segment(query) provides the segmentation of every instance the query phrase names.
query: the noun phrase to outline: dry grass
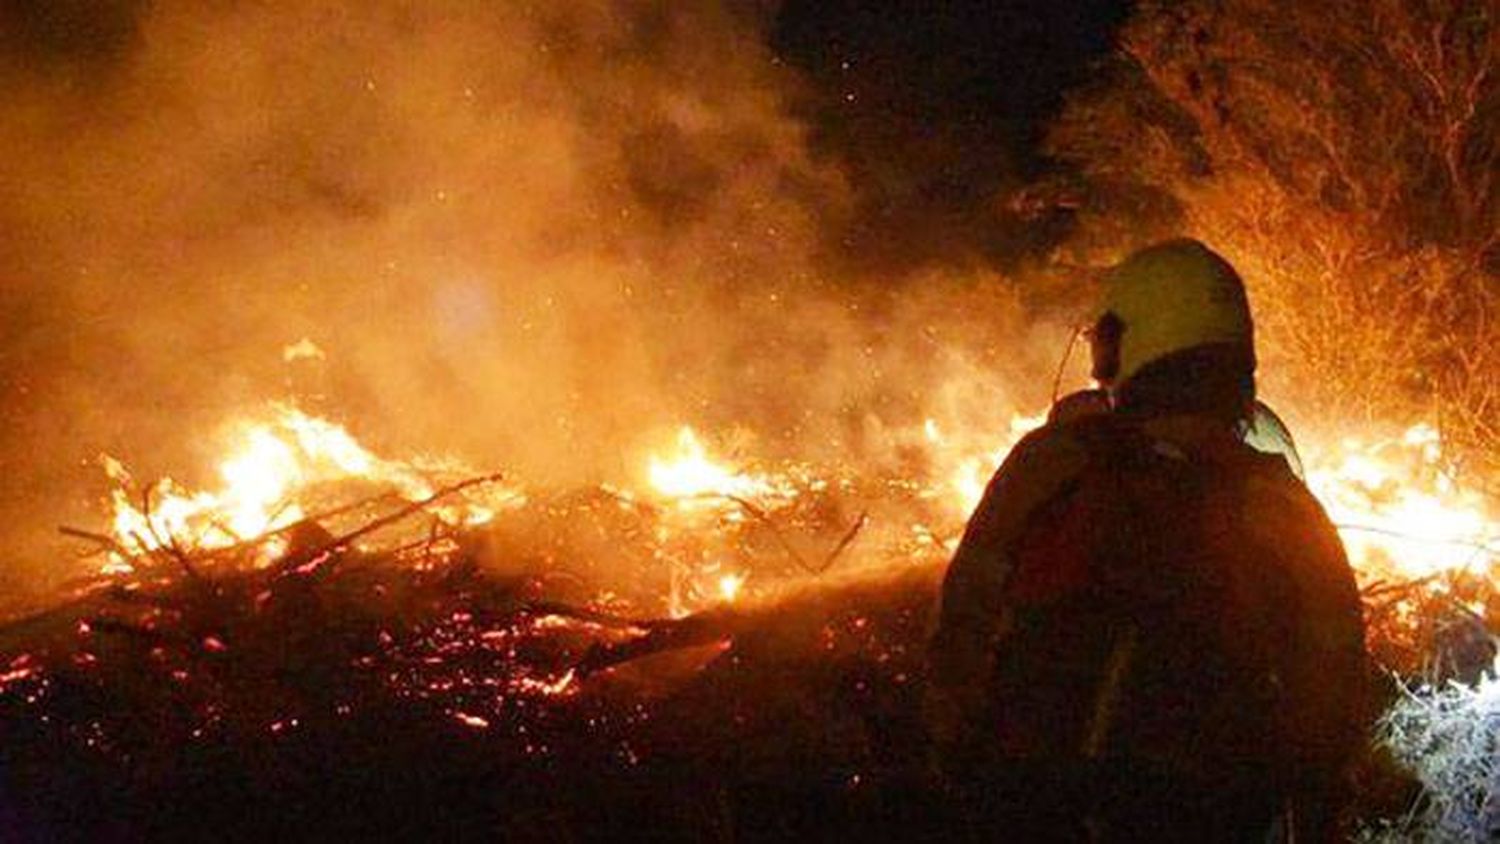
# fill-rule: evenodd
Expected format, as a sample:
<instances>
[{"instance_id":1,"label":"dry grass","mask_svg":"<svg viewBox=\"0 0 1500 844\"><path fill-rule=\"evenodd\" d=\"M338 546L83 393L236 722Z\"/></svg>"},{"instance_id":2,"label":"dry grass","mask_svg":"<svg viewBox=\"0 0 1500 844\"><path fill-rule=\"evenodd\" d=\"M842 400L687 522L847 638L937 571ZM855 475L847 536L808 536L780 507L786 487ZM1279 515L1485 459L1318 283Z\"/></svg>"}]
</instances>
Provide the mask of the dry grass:
<instances>
[{"instance_id":1,"label":"dry grass","mask_svg":"<svg viewBox=\"0 0 1500 844\"><path fill-rule=\"evenodd\" d=\"M1423 786L1422 796L1405 816L1368 827L1361 839L1369 841L1469 841L1494 840L1500 833L1500 682L1492 674L1471 685L1452 683L1440 686L1424 686L1405 692L1380 720L1376 738L1400 764L1412 770Z\"/></svg>"}]
</instances>

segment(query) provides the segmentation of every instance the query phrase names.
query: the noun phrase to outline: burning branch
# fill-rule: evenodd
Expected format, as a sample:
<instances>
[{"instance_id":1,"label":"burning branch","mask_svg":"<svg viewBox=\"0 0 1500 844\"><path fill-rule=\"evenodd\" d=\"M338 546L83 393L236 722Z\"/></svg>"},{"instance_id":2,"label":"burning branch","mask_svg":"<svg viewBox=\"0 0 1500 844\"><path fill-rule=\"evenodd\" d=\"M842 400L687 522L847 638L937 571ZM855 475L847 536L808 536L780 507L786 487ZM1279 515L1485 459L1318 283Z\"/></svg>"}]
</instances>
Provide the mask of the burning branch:
<instances>
[{"instance_id":1,"label":"burning branch","mask_svg":"<svg viewBox=\"0 0 1500 844\"><path fill-rule=\"evenodd\" d=\"M154 543L139 542L142 548L148 548L148 553L153 553L159 550L163 551L178 564L191 581L200 582L204 579L199 571L189 558L188 554L182 549L170 531L158 531L152 517L152 496L157 484L148 484L141 492L141 512L144 518L144 526Z\"/></svg>"},{"instance_id":2,"label":"burning branch","mask_svg":"<svg viewBox=\"0 0 1500 844\"><path fill-rule=\"evenodd\" d=\"M388 515L376 519L301 554L292 555L281 561L277 568L278 573L285 573L303 566L315 566L319 560L361 538L419 513L441 500L473 487L497 482L503 479L503 473L494 473L489 475L473 478L440 489L424 499L412 502Z\"/></svg>"},{"instance_id":3,"label":"burning branch","mask_svg":"<svg viewBox=\"0 0 1500 844\"><path fill-rule=\"evenodd\" d=\"M91 556L104 553L112 553L124 559L137 556L114 538L104 534L63 525L58 527L59 534L93 543L98 547L85 552L84 556Z\"/></svg>"},{"instance_id":4,"label":"burning branch","mask_svg":"<svg viewBox=\"0 0 1500 844\"><path fill-rule=\"evenodd\" d=\"M387 491L360 500L328 509L278 527L270 529L247 539L241 539L233 544L219 548L207 549L208 554L216 556L230 556L263 545L271 540L292 532L302 525L309 523L320 524L347 514L375 506L400 497L394 492Z\"/></svg>"},{"instance_id":5,"label":"burning branch","mask_svg":"<svg viewBox=\"0 0 1500 844\"><path fill-rule=\"evenodd\" d=\"M733 502L753 518L767 527L778 544L799 567L809 574L819 576L827 571L853 542L868 521L868 512L862 511L832 550L818 563L813 563L797 550L769 513L743 497L725 493L708 493L694 497L723 499Z\"/></svg>"}]
</instances>

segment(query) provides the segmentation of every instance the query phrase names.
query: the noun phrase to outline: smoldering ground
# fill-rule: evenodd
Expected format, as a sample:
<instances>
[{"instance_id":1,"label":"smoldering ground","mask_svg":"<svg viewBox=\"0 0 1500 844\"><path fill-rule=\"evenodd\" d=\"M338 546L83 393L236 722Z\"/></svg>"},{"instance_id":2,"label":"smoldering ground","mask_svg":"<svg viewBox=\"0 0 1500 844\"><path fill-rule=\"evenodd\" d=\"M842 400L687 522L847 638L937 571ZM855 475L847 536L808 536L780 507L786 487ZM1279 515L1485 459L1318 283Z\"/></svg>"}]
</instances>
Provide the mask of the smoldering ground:
<instances>
[{"instance_id":1,"label":"smoldering ground","mask_svg":"<svg viewBox=\"0 0 1500 844\"><path fill-rule=\"evenodd\" d=\"M236 413L290 393L343 421L380 448L449 452L550 484L620 476L653 432L686 421L753 431L767 449L826 455L873 449L936 402L971 417L1037 401L1016 375L1056 358L1062 329L1023 321L1014 295L961 253L952 268L898 288L850 278L835 254L859 202L839 162L811 152L807 125L792 116L806 83L765 45L765 8L593 0L564 4L392 2L10 3L4 13L0 139L0 283L5 428L0 516L6 536L5 580L30 587L66 574L51 527L97 517L99 451L123 455L145 475L211 473L216 427ZM282 350L307 337L327 358L287 363Z\"/></svg>"}]
</instances>

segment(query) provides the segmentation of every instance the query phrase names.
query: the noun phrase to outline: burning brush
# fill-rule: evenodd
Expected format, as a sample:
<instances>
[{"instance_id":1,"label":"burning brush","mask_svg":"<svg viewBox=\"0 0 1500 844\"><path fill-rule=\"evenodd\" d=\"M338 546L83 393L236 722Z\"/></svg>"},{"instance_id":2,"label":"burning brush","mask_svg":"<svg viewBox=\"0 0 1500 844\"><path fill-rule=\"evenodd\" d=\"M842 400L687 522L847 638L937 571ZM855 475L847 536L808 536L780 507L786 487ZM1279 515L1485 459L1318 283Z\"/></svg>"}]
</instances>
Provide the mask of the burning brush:
<instances>
[{"instance_id":1,"label":"burning brush","mask_svg":"<svg viewBox=\"0 0 1500 844\"><path fill-rule=\"evenodd\" d=\"M68 603L0 630L0 713L37 747L66 745L97 757L135 760L169 781L183 746L248 747L297 735L336 736L407 723L424 748L433 729L481 739L488 758L598 760L634 768L653 758L737 768L781 751L743 748L784 741L787 718L845 724L827 737L802 736L861 788L908 787L915 773L900 760L924 758L912 695L937 578L985 477L1035 419L1020 417L1000 444L928 420L912 437L930 451L917 477L797 464L734 463L717 458L693 429L680 429L673 450L649 458L634 489L604 485L553 493L447 461L396 461L373 454L340 425L280 405L243 426L239 444L219 466L219 487L198 492L171 480L142 485L116 460L104 461L113 486L106 530L66 529L102 561ZM1340 527L1364 582L1372 649L1403 689L1383 733L1404 764L1422 774L1449 729L1421 712L1454 713L1453 688L1485 701L1494 655L1496 560L1486 502L1446 475L1437 435L1422 426L1377 444L1346 441L1310 454L1309 482ZM1423 782L1441 792L1452 779L1450 767Z\"/></svg>"}]
</instances>

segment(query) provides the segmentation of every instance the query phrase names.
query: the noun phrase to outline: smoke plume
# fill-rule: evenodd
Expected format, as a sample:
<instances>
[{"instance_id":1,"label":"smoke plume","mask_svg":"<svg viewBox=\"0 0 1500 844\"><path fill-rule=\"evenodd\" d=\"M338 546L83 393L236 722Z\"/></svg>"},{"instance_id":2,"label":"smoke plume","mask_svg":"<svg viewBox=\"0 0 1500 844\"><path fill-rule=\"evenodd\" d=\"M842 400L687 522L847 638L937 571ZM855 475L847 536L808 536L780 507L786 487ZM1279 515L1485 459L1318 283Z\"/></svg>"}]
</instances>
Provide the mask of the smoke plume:
<instances>
[{"instance_id":1,"label":"smoke plume","mask_svg":"<svg viewBox=\"0 0 1500 844\"><path fill-rule=\"evenodd\" d=\"M383 448L452 453L550 484L613 477L628 472L649 433L686 421L752 431L772 449L812 454L871 448L886 426L905 424L934 401L1005 417L999 375L1031 362L1014 355L1032 344L1008 294L963 272L898 287L832 276L824 257L850 209L844 174L809 153L805 127L789 116L800 82L766 47L757 13L707 4L582 2L164 2L30 3L10 8L0 60L0 291L5 429L0 513L11 539L4 577L19 582L58 572L52 526L91 518L100 488L95 455L121 454L145 475L211 470L214 427L237 412L291 394ZM306 339L325 356L289 360L282 351ZM964 375L964 389L937 386L938 373Z\"/></svg>"}]
</instances>

